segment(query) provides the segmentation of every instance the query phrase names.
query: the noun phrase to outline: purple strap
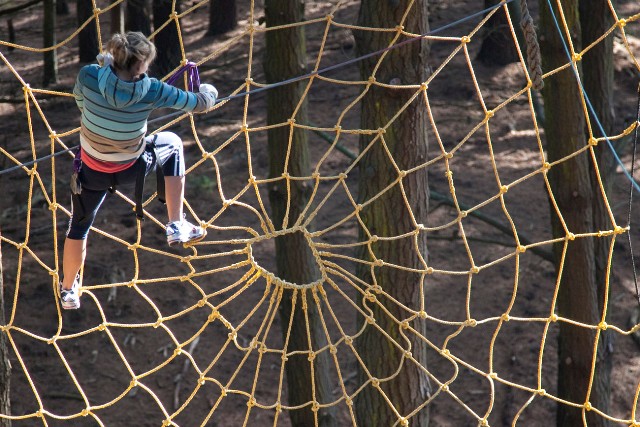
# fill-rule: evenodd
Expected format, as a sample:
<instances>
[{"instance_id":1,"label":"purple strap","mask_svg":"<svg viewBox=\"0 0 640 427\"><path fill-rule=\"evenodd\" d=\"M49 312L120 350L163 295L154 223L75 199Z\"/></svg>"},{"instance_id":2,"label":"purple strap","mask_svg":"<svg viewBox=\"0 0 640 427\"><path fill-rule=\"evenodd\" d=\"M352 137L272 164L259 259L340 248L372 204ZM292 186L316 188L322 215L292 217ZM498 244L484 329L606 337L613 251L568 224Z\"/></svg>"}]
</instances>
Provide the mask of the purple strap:
<instances>
[{"instance_id":1,"label":"purple strap","mask_svg":"<svg viewBox=\"0 0 640 427\"><path fill-rule=\"evenodd\" d=\"M78 174L80 171L82 165L81 156L81 149L79 148L76 153L73 162L73 167L74 173Z\"/></svg>"},{"instance_id":2,"label":"purple strap","mask_svg":"<svg viewBox=\"0 0 640 427\"><path fill-rule=\"evenodd\" d=\"M167 84L173 85L183 73L187 72L187 80L188 90L192 92L198 92L200 84L200 80L197 65L196 63L189 61L183 66L165 82L169 83Z\"/></svg>"}]
</instances>

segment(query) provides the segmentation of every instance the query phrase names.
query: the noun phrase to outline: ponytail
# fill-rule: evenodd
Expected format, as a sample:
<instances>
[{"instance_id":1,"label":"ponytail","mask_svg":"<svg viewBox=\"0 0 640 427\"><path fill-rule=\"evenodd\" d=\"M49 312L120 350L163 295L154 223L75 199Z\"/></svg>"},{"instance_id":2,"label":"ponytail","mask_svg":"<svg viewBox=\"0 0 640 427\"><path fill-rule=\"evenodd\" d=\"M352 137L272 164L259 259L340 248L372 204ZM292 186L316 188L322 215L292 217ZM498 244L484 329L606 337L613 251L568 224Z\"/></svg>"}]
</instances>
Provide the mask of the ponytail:
<instances>
[{"instance_id":1,"label":"ponytail","mask_svg":"<svg viewBox=\"0 0 640 427\"><path fill-rule=\"evenodd\" d=\"M114 58L114 65L116 69L124 70L128 70L137 60L141 61L152 62L156 54L155 46L140 32L128 32L126 33L117 33L113 35L111 39L107 42L106 49Z\"/></svg>"}]
</instances>

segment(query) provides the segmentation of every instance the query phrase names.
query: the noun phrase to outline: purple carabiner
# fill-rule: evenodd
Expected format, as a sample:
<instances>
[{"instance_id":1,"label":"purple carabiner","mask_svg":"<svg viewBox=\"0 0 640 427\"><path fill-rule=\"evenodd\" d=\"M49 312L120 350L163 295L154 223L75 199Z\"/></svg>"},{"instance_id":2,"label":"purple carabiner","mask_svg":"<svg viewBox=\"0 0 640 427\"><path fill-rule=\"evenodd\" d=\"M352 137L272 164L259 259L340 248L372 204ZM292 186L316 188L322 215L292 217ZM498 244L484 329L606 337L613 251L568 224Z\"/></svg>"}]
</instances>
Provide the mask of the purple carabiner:
<instances>
[{"instance_id":1,"label":"purple carabiner","mask_svg":"<svg viewBox=\"0 0 640 427\"><path fill-rule=\"evenodd\" d=\"M167 80L167 84L174 85L182 74L186 72L187 74L187 82L188 90L192 92L198 92L200 84L200 80L197 65L196 63L189 61L183 66L174 74Z\"/></svg>"}]
</instances>

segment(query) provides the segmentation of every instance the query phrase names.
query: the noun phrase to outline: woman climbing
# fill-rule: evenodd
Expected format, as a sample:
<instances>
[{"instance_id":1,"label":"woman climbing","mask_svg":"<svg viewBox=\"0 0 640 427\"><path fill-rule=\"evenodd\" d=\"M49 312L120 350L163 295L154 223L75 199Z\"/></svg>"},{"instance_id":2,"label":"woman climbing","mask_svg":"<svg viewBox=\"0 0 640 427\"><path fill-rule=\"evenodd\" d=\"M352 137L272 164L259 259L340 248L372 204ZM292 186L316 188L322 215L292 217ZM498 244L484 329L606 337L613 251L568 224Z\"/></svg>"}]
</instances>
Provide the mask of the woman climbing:
<instances>
[{"instance_id":1,"label":"woman climbing","mask_svg":"<svg viewBox=\"0 0 640 427\"><path fill-rule=\"evenodd\" d=\"M189 112L204 112L215 104L217 91L213 85L201 84L198 93L185 91L147 76L146 72L156 53L155 46L140 32L128 32L124 34L115 34L107 44L105 54L98 57L100 64L85 65L79 72L73 92L81 114L80 146L77 181L72 183L72 214L64 245L63 262L63 278L59 285L61 305L64 309L76 309L80 307L79 291L80 285L79 271L85 261L87 235L108 190L118 185L136 185L136 197L141 200L143 178L157 168L163 179L159 179L159 187L164 186L168 220L166 234L168 245L192 243L205 238L206 230L185 220L183 210L185 164L181 138L172 132L160 132L151 136L146 136L148 117L153 110L166 107ZM141 204L137 202L137 215L142 216Z\"/></svg>"}]
</instances>

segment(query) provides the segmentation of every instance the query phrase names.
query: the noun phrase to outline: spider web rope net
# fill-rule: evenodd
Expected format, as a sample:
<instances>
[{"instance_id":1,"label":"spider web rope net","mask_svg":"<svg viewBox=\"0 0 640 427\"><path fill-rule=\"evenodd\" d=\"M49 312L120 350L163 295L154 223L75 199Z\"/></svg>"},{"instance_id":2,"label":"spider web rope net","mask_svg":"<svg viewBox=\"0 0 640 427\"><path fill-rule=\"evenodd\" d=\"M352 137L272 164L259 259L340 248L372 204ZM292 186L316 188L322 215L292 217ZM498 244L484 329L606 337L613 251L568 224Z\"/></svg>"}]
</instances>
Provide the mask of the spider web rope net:
<instances>
[{"instance_id":1,"label":"spider web rope net","mask_svg":"<svg viewBox=\"0 0 640 427\"><path fill-rule=\"evenodd\" d=\"M317 355L330 353L333 396L328 402L309 401L304 407L336 407L343 425L355 425L353 402L365 387L385 393L383 383L392 380L406 364L417 364L431 381L431 396L410 413L397 413L397 425L410 425L412 417L427 404L446 409L441 424L500 425L507 401L512 403L507 422L517 424L529 411L560 404L598 412L587 402L564 402L554 393L555 338L560 321L596 331L594 349L602 329L628 338L640 325L615 325L605 318L598 324L584 324L556 315L556 295L563 281L556 274L537 275L553 243L612 236L609 256L628 229L617 223L613 205L604 197L613 227L554 239L549 229L534 229L538 214L548 223L549 208L537 209L527 201L553 199L546 172L576 156L592 156L595 146L607 138L590 138L579 151L552 163L547 162L535 109L536 100L522 53L507 83L490 93L473 70L478 66L470 54L491 14L507 12L506 4L442 35L411 35L400 27L363 29L353 25L354 2L308 6L306 26L317 42L309 52L312 73L306 76L310 123L284 122L275 126L304 129L312 136L312 175L295 177L285 168L281 178L268 179L264 99L251 91L268 90L258 57L267 29L257 21L263 10L252 1L232 35L214 42L192 44L194 19L202 21L208 2L202 0L170 15L151 37L170 26L176 27L183 61L196 61L203 81L227 88L230 94L205 115L179 115L155 129L179 132L186 145L188 162L186 212L209 231L206 239L183 250L169 250L164 243L164 213L152 195L145 199L146 222L134 221L132 197L122 189L109 198L92 230L82 284L81 313L62 313L55 294L62 271L62 240L70 214L68 183L72 155L49 156L77 144L76 109L71 93L72 80L58 90L39 89L37 81L24 78L29 68L1 51L3 78L24 94L14 113L26 128L29 141L11 141L0 146L3 168L24 165L0 178L11 207L3 211L2 243L7 311L0 333L6 337L13 366L14 413L1 415L19 425L86 425L88 418L99 425L289 425L287 395L285 374L288 358L301 352L288 349L292 325L280 325L278 312L285 297L305 312L314 304L328 345L303 351L313 368ZM384 129L358 129L357 113L362 92L372 81L361 81L352 68L339 75L315 72L343 60L351 48L340 41L354 29L391 32L444 46L427 82L382 83L389 91L411 89L429 116L430 158L408 171L396 169L397 177L384 192L400 187L405 176L426 167L447 194L448 207L435 207L428 224L416 224L408 235L383 237L395 240L428 233L431 257L419 272L426 282L419 307L404 306L385 291L357 279L355 265L405 269L378 259L364 261L354 257L354 247L373 244L381 239L360 220L356 173L363 156L357 153L359 135L372 135L371 143L385 146ZM380 331L404 357L393 376L360 381L354 373L363 362L356 344L365 328L379 328L368 306L402 305L406 318L389 318L404 335L425 343L430 353L426 367L412 356L411 348ZM312 283L289 283L274 273L274 237L292 232L304 232L319 267L320 279ZM1 45L34 60L48 49L60 51L62 67L78 68L67 51L84 26L96 26L99 42L104 44L111 10L122 3L94 1L93 16L54 46L39 48L0 40ZM272 221L267 193L270 185L290 187L293 180L308 182L313 191L303 218L284 228ZM639 11L620 18L611 4L614 25L601 37L558 69L545 70L544 79L577 63L595 45L614 33L620 51L637 74L640 68L626 29L640 21ZM636 412L640 384L633 375L624 379L630 391L616 412L598 414L621 425L640 425ZM480 218L487 212L503 221L512 238L502 238ZM443 75L452 69L463 90L442 96ZM511 351L523 329L536 331L524 354ZM516 137L521 155L510 158L493 146ZM497 122L516 116L525 124L498 137ZM623 140L635 131L635 120L608 136L609 141ZM496 300L493 308L475 310L477 295ZM223 74L226 67L243 63L243 76ZM546 301L542 312L528 307L530 298ZM53 109L68 111L68 119L52 121ZM457 101L463 108L448 116L444 107ZM479 348L466 348L466 336L479 341ZM427 336L417 333L419 322L429 324ZM332 111L313 111L322 100ZM358 241L360 226L370 239ZM357 327L356 314L370 320ZM472 169L483 163L486 175ZM407 200L400 209L412 210ZM556 204L554 214L563 217Z\"/></svg>"}]
</instances>

